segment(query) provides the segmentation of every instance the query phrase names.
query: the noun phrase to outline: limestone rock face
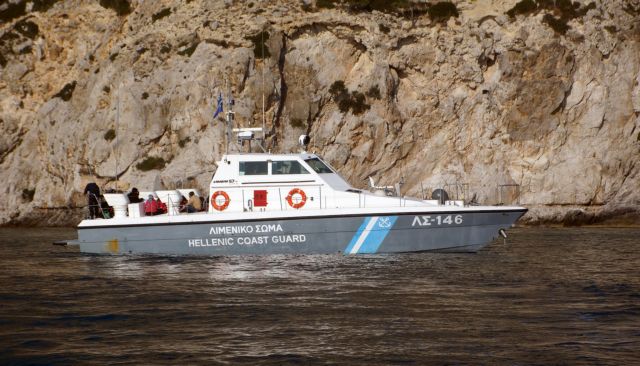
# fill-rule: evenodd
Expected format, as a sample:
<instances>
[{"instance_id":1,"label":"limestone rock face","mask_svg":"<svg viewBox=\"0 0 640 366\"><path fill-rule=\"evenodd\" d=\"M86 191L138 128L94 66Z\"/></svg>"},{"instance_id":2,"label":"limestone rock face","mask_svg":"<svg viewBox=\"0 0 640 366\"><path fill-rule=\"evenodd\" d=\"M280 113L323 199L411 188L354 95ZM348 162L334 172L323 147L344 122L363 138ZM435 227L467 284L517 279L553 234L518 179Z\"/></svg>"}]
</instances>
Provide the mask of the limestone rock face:
<instances>
[{"instance_id":1,"label":"limestone rock face","mask_svg":"<svg viewBox=\"0 0 640 366\"><path fill-rule=\"evenodd\" d=\"M511 202L519 190L519 203L532 208L525 220L530 223L570 223L597 222L612 217L638 218L640 202L640 2L633 0L581 2L578 10L567 19L564 31L552 27L548 17L557 17L558 9L540 9L522 14L507 14L517 0L454 1L460 15L446 19L431 19L425 10L398 14L342 8L323 9L308 1L281 0L235 1L174 0L117 2L30 1L12 0L0 6L0 174L4 183L0 197L0 224L74 225L81 217L85 184L93 180L106 188L149 190L193 185L204 193L225 147L225 123L221 116L213 118L218 96L233 97L238 127L267 127L267 148L274 152L296 152L299 134L311 135L311 150L322 155L353 184L364 189L369 175L384 186L403 180L403 194L426 197L433 188L444 187L486 203ZM341 105L331 87L342 81L352 99ZM165 163L149 167L150 157Z\"/></svg>"}]
</instances>

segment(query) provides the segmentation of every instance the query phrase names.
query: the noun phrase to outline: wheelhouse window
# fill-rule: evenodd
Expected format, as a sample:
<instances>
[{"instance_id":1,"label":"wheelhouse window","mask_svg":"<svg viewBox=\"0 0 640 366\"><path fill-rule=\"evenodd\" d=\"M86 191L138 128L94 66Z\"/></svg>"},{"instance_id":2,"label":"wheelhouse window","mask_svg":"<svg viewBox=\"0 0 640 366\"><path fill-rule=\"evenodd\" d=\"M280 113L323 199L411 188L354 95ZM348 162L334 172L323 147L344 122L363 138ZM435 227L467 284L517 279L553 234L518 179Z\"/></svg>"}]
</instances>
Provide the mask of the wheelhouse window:
<instances>
[{"instance_id":1,"label":"wheelhouse window","mask_svg":"<svg viewBox=\"0 0 640 366\"><path fill-rule=\"evenodd\" d=\"M294 161L272 161L272 175L295 174L309 174L309 171L304 168L298 161L292 160Z\"/></svg>"},{"instance_id":2,"label":"wheelhouse window","mask_svg":"<svg viewBox=\"0 0 640 366\"><path fill-rule=\"evenodd\" d=\"M239 164L239 176L252 175L268 175L268 163L265 161L248 161L244 162L240 161Z\"/></svg>"},{"instance_id":3,"label":"wheelhouse window","mask_svg":"<svg viewBox=\"0 0 640 366\"><path fill-rule=\"evenodd\" d=\"M314 158L306 159L305 161L315 172L320 174L325 173L333 173L333 171L318 158Z\"/></svg>"}]
</instances>

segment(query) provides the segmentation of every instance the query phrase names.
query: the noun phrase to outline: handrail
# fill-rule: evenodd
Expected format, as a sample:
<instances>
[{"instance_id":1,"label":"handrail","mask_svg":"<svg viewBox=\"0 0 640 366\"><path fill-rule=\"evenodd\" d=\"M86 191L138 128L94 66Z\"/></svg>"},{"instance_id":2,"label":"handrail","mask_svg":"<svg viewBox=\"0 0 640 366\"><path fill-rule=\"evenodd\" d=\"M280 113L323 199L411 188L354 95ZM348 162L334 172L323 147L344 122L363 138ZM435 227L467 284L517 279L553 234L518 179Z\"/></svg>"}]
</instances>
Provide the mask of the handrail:
<instances>
[{"instance_id":1,"label":"handrail","mask_svg":"<svg viewBox=\"0 0 640 366\"><path fill-rule=\"evenodd\" d=\"M91 208L93 207L97 207L98 211L103 217L104 218L110 218L110 215L111 216L109 212L105 212L102 206L100 198L93 193L91 192L87 192L86 196L87 198L88 203L89 202L91 197L93 197L97 203L93 205L89 204L86 206L88 210L86 217L91 217Z\"/></svg>"},{"instance_id":2,"label":"handrail","mask_svg":"<svg viewBox=\"0 0 640 366\"><path fill-rule=\"evenodd\" d=\"M519 184L512 183L510 184L499 184L498 187L498 204L502 205L505 204L503 195L503 191L507 188L515 188L515 199L516 204L520 204L520 195L521 193ZM509 200L511 201L508 203L511 203L515 200Z\"/></svg>"},{"instance_id":3,"label":"handrail","mask_svg":"<svg viewBox=\"0 0 640 366\"><path fill-rule=\"evenodd\" d=\"M336 196L332 195L332 189L326 188L321 184L315 184L311 185L302 185L299 187L305 187L309 200L305 206L300 209L329 209L329 199L331 199L332 207L337 206L348 208L356 208L379 207L375 204L376 200L373 194L369 192L360 190L356 192L348 192L336 191ZM272 198L269 203L269 207L256 207L252 204L247 203L253 196L253 187L248 187L245 186L236 188L234 202L234 206L224 212L263 211L284 211L297 210L287 204L286 196L288 189L284 189L284 195L282 188L288 188L288 186L280 186L270 187L272 197L277 199L279 203L279 208ZM183 209L186 204L181 204L175 199L170 197L166 197L159 202L163 203L166 209L164 213L156 215L175 215L190 214ZM407 207L411 200L404 196L398 196L396 197L385 197L390 200L381 202L382 206L393 207ZM95 195L89 194L86 196L95 199L98 204L88 206L91 207L96 206L100 215L96 215L95 217L111 218L108 211L103 208L101 203L101 199ZM214 211L210 204L211 197L207 194L202 196L202 207L200 212L218 213L218 211ZM367 197L371 195L373 200L373 206L369 206ZM341 196L340 193L350 193L357 194L357 196ZM310 189L312 187L318 187L317 191ZM275 190L277 190L277 198L275 197ZM241 193L236 190L240 188ZM91 211L87 217L90 217ZM133 215L129 212L129 216Z\"/></svg>"}]
</instances>

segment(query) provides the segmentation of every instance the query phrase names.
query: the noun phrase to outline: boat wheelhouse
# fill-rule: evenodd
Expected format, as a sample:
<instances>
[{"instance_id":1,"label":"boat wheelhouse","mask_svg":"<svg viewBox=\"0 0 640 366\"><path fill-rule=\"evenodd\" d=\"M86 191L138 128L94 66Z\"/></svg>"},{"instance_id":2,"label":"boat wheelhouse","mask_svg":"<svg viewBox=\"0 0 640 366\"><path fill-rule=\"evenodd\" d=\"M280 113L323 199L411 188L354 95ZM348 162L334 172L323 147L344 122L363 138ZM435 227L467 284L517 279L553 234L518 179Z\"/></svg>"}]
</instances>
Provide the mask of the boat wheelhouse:
<instances>
[{"instance_id":1,"label":"boat wheelhouse","mask_svg":"<svg viewBox=\"0 0 640 366\"><path fill-rule=\"evenodd\" d=\"M390 197L385 194L375 193L354 188L336 171L315 154L300 153L302 154L239 154L225 155L219 163L218 168L210 184L210 213L225 212L308 210L333 209L402 207L423 206L430 203L437 206L437 201L428 202L404 197ZM448 203L462 205L462 201L454 202Z\"/></svg>"}]
</instances>

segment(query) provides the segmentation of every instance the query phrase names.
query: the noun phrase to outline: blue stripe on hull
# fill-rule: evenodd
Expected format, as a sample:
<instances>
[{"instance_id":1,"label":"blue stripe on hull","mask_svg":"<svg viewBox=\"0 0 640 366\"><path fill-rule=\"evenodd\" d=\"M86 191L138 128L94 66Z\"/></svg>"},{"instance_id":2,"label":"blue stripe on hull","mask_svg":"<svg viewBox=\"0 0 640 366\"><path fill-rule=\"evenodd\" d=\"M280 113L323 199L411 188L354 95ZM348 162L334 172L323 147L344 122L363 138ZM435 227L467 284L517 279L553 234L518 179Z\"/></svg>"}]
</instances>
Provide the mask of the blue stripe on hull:
<instances>
[{"instance_id":1,"label":"blue stripe on hull","mask_svg":"<svg viewBox=\"0 0 640 366\"><path fill-rule=\"evenodd\" d=\"M397 219L397 216L385 216L383 217L379 217L373 229L369 234L360 248L357 253L360 254L370 254L377 253L378 249L391 230Z\"/></svg>"},{"instance_id":2,"label":"blue stripe on hull","mask_svg":"<svg viewBox=\"0 0 640 366\"><path fill-rule=\"evenodd\" d=\"M397 216L383 216L381 217L375 216L365 218L362 224L345 249L343 254L369 254L376 253L384 240L397 220Z\"/></svg>"},{"instance_id":3,"label":"blue stripe on hull","mask_svg":"<svg viewBox=\"0 0 640 366\"><path fill-rule=\"evenodd\" d=\"M354 235L347 247L345 248L344 253L344 254L348 254L352 251L358 240L363 233L370 220L373 219L370 217L365 217L365 218L362 224Z\"/></svg>"}]
</instances>

